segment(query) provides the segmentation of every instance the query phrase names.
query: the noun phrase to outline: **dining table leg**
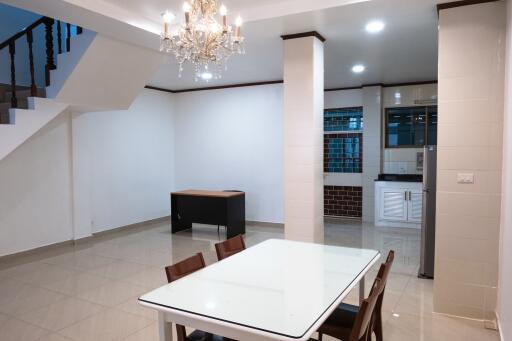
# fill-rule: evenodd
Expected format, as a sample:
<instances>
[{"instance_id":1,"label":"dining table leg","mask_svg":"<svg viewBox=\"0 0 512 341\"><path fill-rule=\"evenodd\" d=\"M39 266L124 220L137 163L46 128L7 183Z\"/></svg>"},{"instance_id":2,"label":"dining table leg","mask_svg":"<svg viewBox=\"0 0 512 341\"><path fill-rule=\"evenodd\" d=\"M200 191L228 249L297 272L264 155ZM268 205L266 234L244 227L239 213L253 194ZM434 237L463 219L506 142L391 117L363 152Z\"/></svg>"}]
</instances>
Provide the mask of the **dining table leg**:
<instances>
[{"instance_id":1,"label":"dining table leg","mask_svg":"<svg viewBox=\"0 0 512 341\"><path fill-rule=\"evenodd\" d=\"M361 304L362 302L365 298L365 278L364 276L360 279L359 284L359 303Z\"/></svg>"},{"instance_id":2,"label":"dining table leg","mask_svg":"<svg viewBox=\"0 0 512 341\"><path fill-rule=\"evenodd\" d=\"M164 312L158 312L158 320L159 336L159 340L162 341L173 341L172 328L172 323L166 321Z\"/></svg>"}]
</instances>

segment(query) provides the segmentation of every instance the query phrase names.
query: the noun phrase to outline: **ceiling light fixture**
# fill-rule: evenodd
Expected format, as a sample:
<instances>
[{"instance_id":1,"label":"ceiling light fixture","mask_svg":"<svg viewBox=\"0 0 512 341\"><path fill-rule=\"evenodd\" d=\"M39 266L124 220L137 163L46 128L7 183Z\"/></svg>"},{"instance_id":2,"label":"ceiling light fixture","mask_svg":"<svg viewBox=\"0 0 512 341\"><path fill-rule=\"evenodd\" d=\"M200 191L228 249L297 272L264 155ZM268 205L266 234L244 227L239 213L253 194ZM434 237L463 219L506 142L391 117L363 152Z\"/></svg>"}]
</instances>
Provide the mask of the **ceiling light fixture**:
<instances>
[{"instance_id":1,"label":"ceiling light fixture","mask_svg":"<svg viewBox=\"0 0 512 341\"><path fill-rule=\"evenodd\" d=\"M164 30L161 35L161 51L174 54L179 65L179 76L181 77L184 62L189 62L195 66L195 81L200 79L207 80L221 78L221 71L227 69L226 62L233 55L245 53L243 44L245 39L241 36L242 19L238 16L234 28L227 23L227 8L223 5L218 9L217 0L193 0L184 2L183 7L185 22L180 25L176 32L171 33L170 24L175 15L167 11L162 15ZM218 12L220 16L220 23L216 18Z\"/></svg>"},{"instance_id":2,"label":"ceiling light fixture","mask_svg":"<svg viewBox=\"0 0 512 341\"><path fill-rule=\"evenodd\" d=\"M352 72L357 73L363 73L361 72L365 71L365 66L361 65L362 64L357 64L352 67Z\"/></svg>"},{"instance_id":3,"label":"ceiling light fixture","mask_svg":"<svg viewBox=\"0 0 512 341\"><path fill-rule=\"evenodd\" d=\"M384 22L383 22L379 20L376 20L368 22L365 28L368 33L372 33L373 34L381 32L384 28L385 26Z\"/></svg>"}]
</instances>

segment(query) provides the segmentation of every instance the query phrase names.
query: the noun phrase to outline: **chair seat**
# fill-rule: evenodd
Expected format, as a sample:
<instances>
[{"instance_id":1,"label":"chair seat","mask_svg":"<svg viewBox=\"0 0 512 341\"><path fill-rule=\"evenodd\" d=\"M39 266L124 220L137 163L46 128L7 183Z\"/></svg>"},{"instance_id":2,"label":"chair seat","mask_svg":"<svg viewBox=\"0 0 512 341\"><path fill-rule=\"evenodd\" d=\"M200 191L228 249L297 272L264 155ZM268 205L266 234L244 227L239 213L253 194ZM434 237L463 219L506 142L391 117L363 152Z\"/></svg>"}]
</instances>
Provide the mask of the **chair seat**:
<instances>
[{"instance_id":1,"label":"chair seat","mask_svg":"<svg viewBox=\"0 0 512 341\"><path fill-rule=\"evenodd\" d=\"M343 340L348 339L349 336L357 316L359 310L358 306L351 305L342 303L338 306L321 326L318 330L320 333L332 336Z\"/></svg>"},{"instance_id":2,"label":"chair seat","mask_svg":"<svg viewBox=\"0 0 512 341\"><path fill-rule=\"evenodd\" d=\"M199 330L196 330L186 337L187 341L237 341L235 340L224 337L204 332Z\"/></svg>"}]
</instances>

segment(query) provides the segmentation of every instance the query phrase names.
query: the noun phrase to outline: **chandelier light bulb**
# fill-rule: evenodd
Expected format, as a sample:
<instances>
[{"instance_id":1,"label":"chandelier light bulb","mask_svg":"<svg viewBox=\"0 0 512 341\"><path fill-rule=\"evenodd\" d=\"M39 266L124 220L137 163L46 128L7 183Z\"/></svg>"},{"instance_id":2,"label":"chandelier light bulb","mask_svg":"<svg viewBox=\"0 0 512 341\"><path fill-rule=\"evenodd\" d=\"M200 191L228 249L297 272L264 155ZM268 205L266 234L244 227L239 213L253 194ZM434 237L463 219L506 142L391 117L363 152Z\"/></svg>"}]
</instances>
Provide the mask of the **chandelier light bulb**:
<instances>
[{"instance_id":1,"label":"chandelier light bulb","mask_svg":"<svg viewBox=\"0 0 512 341\"><path fill-rule=\"evenodd\" d=\"M225 5L221 5L219 12L221 16L226 16L227 14L227 9Z\"/></svg>"},{"instance_id":2,"label":"chandelier light bulb","mask_svg":"<svg viewBox=\"0 0 512 341\"><path fill-rule=\"evenodd\" d=\"M164 23L168 24L172 22L172 19L173 21L175 17L173 13L166 10L162 15L162 16Z\"/></svg>"},{"instance_id":3,"label":"chandelier light bulb","mask_svg":"<svg viewBox=\"0 0 512 341\"><path fill-rule=\"evenodd\" d=\"M235 23L237 27L238 27L242 26L243 22L243 20L239 15L236 19Z\"/></svg>"},{"instance_id":4,"label":"chandelier light bulb","mask_svg":"<svg viewBox=\"0 0 512 341\"><path fill-rule=\"evenodd\" d=\"M183 4L183 10L185 13L189 13L191 10L191 6L189 2L187 1L186 0Z\"/></svg>"}]
</instances>

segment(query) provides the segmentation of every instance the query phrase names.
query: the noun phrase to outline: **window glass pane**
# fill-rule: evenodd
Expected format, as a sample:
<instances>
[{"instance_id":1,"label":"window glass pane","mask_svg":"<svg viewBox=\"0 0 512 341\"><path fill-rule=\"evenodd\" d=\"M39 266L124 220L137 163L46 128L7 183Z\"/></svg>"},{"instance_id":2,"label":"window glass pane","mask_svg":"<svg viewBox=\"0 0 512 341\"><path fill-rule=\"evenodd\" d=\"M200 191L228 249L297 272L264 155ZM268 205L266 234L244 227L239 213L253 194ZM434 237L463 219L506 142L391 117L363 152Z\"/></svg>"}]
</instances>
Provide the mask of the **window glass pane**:
<instances>
[{"instance_id":1,"label":"window glass pane","mask_svg":"<svg viewBox=\"0 0 512 341\"><path fill-rule=\"evenodd\" d=\"M428 140L427 144L430 145L437 145L437 123L438 121L437 106L431 106L433 107L428 107L428 128L427 126L428 134Z\"/></svg>"},{"instance_id":2,"label":"window glass pane","mask_svg":"<svg viewBox=\"0 0 512 341\"><path fill-rule=\"evenodd\" d=\"M424 146L426 141L426 135L425 137L426 129L425 131L426 125L426 112L425 108L421 108L421 110L413 110L413 128L412 135L413 145L418 146Z\"/></svg>"},{"instance_id":3,"label":"window glass pane","mask_svg":"<svg viewBox=\"0 0 512 341\"><path fill-rule=\"evenodd\" d=\"M386 147L423 147L427 142L427 138L426 134L427 128L434 130L433 140L435 145L437 125L437 115L431 126L427 127L427 107L422 106L419 107L390 108L386 110ZM436 110L436 107L431 107Z\"/></svg>"},{"instance_id":4,"label":"window glass pane","mask_svg":"<svg viewBox=\"0 0 512 341\"><path fill-rule=\"evenodd\" d=\"M412 132L413 122L413 116L408 108L394 108L387 110L387 134L386 138L388 147L404 146L413 144L413 136Z\"/></svg>"},{"instance_id":5,"label":"window glass pane","mask_svg":"<svg viewBox=\"0 0 512 341\"><path fill-rule=\"evenodd\" d=\"M330 109L325 111L324 116L324 131L328 132L339 131L348 131L363 130L363 107L358 107L354 108Z\"/></svg>"}]
</instances>

